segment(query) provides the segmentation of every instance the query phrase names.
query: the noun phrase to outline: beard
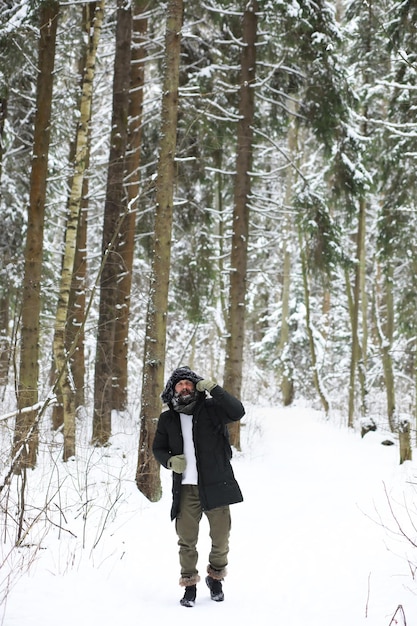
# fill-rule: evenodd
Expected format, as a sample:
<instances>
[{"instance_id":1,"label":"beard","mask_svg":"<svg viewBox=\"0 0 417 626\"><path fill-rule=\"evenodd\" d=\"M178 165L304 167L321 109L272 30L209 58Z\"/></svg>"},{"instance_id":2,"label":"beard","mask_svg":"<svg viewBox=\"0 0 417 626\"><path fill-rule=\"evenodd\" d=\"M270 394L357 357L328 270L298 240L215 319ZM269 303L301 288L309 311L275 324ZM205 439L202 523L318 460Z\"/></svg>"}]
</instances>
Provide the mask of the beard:
<instances>
[{"instance_id":1,"label":"beard","mask_svg":"<svg viewBox=\"0 0 417 626\"><path fill-rule=\"evenodd\" d=\"M172 407L176 412L180 413L184 413L188 415L192 415L195 411L199 395L202 395L196 390L188 390L184 389L179 393L175 393L172 402Z\"/></svg>"},{"instance_id":2,"label":"beard","mask_svg":"<svg viewBox=\"0 0 417 626\"><path fill-rule=\"evenodd\" d=\"M195 400L196 398L196 391L193 391L189 392L183 391L183 392L174 394L173 403L177 405L178 406L185 406L189 404Z\"/></svg>"}]
</instances>

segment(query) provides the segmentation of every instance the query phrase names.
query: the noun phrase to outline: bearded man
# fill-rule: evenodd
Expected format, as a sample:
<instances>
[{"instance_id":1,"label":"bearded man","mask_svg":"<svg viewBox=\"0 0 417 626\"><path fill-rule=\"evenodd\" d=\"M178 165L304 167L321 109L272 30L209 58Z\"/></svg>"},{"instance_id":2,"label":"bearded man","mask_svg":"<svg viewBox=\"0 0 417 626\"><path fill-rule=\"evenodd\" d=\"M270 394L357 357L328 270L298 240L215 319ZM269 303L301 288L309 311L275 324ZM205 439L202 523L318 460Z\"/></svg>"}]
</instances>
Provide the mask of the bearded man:
<instances>
[{"instance_id":1,"label":"bearded man","mask_svg":"<svg viewBox=\"0 0 417 626\"><path fill-rule=\"evenodd\" d=\"M231 519L229 505L243 500L240 488L235 478L231 464L232 452L228 436L227 424L241 419L245 413L242 403L213 381L198 375L187 366L175 369L167 382L161 398L169 408L160 414L153 444L153 453L160 464L173 471L173 479L171 519L175 521L178 540L181 575L179 584L186 589L181 601L182 606L193 607L196 599L197 584L200 580L197 567L197 544L200 521L203 513L207 516L210 528L211 548L208 558L206 581L212 600L219 602L224 600L222 582L227 572Z\"/></svg>"}]
</instances>

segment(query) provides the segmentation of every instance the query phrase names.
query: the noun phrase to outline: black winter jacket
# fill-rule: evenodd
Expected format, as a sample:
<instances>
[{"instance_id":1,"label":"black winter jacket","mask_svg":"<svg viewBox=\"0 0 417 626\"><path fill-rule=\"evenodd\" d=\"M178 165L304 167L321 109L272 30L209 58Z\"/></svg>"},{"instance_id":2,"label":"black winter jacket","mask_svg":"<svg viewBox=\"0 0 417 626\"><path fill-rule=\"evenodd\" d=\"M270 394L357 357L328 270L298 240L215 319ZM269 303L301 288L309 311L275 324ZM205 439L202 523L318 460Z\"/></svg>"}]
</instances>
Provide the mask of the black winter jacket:
<instances>
[{"instance_id":1,"label":"black winter jacket","mask_svg":"<svg viewBox=\"0 0 417 626\"><path fill-rule=\"evenodd\" d=\"M193 415L193 438L197 464L200 499L203 510L207 510L243 501L242 494L234 475L230 461L232 453L227 434L227 423L240 420L245 413L244 407L240 401L217 385L210 391L212 398L207 398L205 393L199 393L199 398ZM153 452L157 460L166 468L170 457L176 455L183 454L183 440L179 413L173 410L172 405L168 404L169 409L160 414L153 444ZM180 495L182 479L182 475L173 472L173 500L171 512L171 519L175 519L179 512Z\"/></svg>"}]
</instances>

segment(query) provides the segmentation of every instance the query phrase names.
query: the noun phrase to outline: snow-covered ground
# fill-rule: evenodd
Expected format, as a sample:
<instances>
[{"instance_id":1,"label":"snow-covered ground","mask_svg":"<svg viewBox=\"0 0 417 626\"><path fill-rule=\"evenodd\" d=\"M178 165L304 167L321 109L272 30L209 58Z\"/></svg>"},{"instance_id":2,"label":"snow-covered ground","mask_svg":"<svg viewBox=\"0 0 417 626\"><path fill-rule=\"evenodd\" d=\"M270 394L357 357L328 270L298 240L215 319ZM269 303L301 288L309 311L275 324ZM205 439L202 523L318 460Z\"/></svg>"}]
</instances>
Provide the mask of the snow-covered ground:
<instances>
[{"instance_id":1,"label":"snow-covered ground","mask_svg":"<svg viewBox=\"0 0 417 626\"><path fill-rule=\"evenodd\" d=\"M279 408L248 407L242 432L243 450L233 456L235 473L246 500L232 507L231 547L224 603L211 602L204 581L200 582L195 608L183 608L179 603L182 592L178 584L179 572L174 524L170 522L170 473L161 469L164 491L162 500L152 505L138 491L134 483L137 448L137 425L126 423L110 448L80 451L78 460L63 465L58 444L29 476L30 487L27 503L33 523L21 549L9 551L16 527L11 519L2 530L0 554L0 625L5 626L107 626L147 624L182 625L197 621L200 626L240 623L294 626L412 626L417 624L417 550L402 534L417 540L417 516L416 503L417 463L398 464L398 446L384 446L378 433L370 433L362 440L358 434L325 421L320 414L304 407ZM203 579L209 546L207 521L202 519L199 548L199 568ZM10 504L17 495L17 489L10 490Z\"/></svg>"}]
</instances>

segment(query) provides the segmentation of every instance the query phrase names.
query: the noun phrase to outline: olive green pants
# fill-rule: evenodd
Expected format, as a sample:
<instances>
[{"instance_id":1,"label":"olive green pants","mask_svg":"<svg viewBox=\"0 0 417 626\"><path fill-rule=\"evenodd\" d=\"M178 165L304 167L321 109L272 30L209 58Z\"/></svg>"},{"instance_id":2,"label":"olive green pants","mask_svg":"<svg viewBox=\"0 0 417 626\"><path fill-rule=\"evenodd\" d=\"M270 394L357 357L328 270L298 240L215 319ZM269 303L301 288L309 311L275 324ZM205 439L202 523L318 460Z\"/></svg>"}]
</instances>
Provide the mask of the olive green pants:
<instances>
[{"instance_id":1,"label":"olive green pants","mask_svg":"<svg viewBox=\"0 0 417 626\"><path fill-rule=\"evenodd\" d=\"M192 577L198 574L197 565L198 557L197 546L199 527L203 512L199 496L198 487L194 485L182 485L181 489L180 512L176 520L176 531L178 536L179 556L182 577ZM221 570L226 567L228 562L229 540L231 525L230 506L224 506L204 512L208 520L210 529L211 547L209 558L209 563L215 570Z\"/></svg>"}]
</instances>

